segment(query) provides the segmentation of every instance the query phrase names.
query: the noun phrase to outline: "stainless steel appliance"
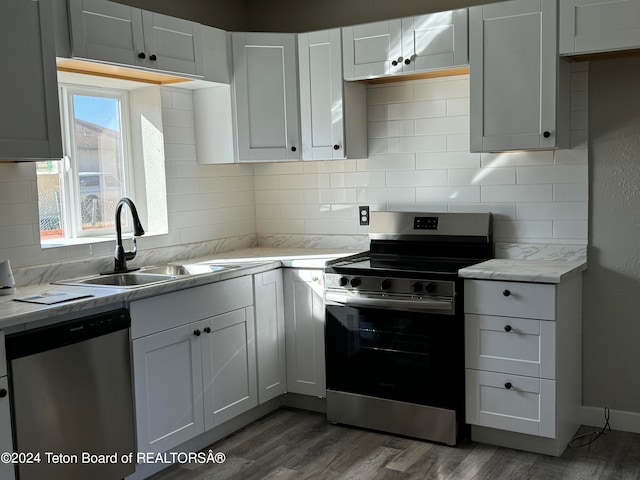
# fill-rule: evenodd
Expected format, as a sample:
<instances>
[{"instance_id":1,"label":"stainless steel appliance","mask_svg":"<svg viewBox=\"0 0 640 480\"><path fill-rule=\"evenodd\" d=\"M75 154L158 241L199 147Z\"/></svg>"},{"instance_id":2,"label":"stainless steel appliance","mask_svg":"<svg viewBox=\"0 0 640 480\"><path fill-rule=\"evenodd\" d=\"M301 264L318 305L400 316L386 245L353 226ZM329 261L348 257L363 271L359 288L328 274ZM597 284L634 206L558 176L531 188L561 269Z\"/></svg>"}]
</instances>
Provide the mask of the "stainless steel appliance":
<instances>
[{"instance_id":1,"label":"stainless steel appliance","mask_svg":"<svg viewBox=\"0 0 640 480\"><path fill-rule=\"evenodd\" d=\"M456 275L459 269L493 257L492 216L487 213L449 213L371 212L370 251L329 262L325 270L327 395L327 416L329 421L411 436L453 445L465 434L464 409L464 344L463 283Z\"/></svg>"},{"instance_id":2,"label":"stainless steel appliance","mask_svg":"<svg viewBox=\"0 0 640 480\"><path fill-rule=\"evenodd\" d=\"M109 480L120 479L135 471L135 455L129 331L130 319L128 311L122 309L9 335L5 338L11 385L15 451L39 456L39 462L23 462L17 466L18 480ZM122 456L134 453L132 462L122 460Z\"/></svg>"}]
</instances>

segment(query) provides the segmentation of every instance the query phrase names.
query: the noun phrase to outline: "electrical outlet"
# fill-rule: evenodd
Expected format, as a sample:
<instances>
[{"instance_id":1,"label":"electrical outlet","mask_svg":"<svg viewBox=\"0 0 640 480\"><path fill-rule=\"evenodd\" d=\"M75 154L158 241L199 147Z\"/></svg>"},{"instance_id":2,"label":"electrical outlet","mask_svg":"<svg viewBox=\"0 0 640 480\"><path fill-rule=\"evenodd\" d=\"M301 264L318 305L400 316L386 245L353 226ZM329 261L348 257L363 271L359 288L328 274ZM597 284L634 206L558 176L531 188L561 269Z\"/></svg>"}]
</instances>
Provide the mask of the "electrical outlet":
<instances>
[{"instance_id":1,"label":"electrical outlet","mask_svg":"<svg viewBox=\"0 0 640 480\"><path fill-rule=\"evenodd\" d=\"M359 223L361 226L365 226L369 225L370 214L370 210L369 206L359 206Z\"/></svg>"}]
</instances>

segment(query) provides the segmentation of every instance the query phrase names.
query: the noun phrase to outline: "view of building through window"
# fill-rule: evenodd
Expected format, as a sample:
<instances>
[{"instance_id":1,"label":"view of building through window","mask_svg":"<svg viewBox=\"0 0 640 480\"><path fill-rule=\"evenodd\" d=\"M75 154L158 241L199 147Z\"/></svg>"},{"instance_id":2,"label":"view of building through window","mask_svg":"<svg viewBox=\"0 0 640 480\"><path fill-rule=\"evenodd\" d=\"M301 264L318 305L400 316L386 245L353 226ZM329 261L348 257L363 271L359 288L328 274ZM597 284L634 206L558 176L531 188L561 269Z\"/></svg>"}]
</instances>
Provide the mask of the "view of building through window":
<instances>
[{"instance_id":1,"label":"view of building through window","mask_svg":"<svg viewBox=\"0 0 640 480\"><path fill-rule=\"evenodd\" d=\"M127 194L127 155L126 130L123 120L126 92L97 91L73 86L62 86L61 91L61 110L65 135L65 159L60 162L39 162L37 169L41 239L69 238L108 233L114 228L115 210L118 200Z\"/></svg>"}]
</instances>

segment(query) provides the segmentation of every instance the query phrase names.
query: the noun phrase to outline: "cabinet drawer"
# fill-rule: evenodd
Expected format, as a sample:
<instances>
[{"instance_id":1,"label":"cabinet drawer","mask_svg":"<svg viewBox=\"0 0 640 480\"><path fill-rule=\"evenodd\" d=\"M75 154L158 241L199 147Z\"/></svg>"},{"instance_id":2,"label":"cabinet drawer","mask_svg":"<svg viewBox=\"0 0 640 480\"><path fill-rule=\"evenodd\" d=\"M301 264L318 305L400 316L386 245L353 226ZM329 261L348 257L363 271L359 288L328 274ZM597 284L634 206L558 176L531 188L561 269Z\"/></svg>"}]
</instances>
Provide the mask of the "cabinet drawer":
<instances>
[{"instance_id":1,"label":"cabinet drawer","mask_svg":"<svg viewBox=\"0 0 640 480\"><path fill-rule=\"evenodd\" d=\"M465 341L466 367L475 369L550 379L555 379L555 322L520 318L465 314Z\"/></svg>"},{"instance_id":2,"label":"cabinet drawer","mask_svg":"<svg viewBox=\"0 0 640 480\"><path fill-rule=\"evenodd\" d=\"M556 438L555 416L555 381L522 376L466 369L466 421L470 424L550 438Z\"/></svg>"},{"instance_id":3,"label":"cabinet drawer","mask_svg":"<svg viewBox=\"0 0 640 480\"><path fill-rule=\"evenodd\" d=\"M550 320L555 320L556 302L556 285L544 284L494 281L482 280L465 280L465 313L469 313Z\"/></svg>"}]
</instances>

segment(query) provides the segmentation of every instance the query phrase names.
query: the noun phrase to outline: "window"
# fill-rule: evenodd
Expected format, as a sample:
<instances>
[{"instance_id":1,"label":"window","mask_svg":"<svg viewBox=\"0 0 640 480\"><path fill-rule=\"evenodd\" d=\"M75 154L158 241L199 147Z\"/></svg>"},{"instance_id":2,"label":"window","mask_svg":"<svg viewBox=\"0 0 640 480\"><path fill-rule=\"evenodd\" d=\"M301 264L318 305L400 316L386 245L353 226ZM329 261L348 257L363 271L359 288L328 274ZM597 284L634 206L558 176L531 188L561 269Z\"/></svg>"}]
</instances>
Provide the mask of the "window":
<instances>
[{"instance_id":1,"label":"window","mask_svg":"<svg viewBox=\"0 0 640 480\"><path fill-rule=\"evenodd\" d=\"M132 187L128 119L128 91L61 84L60 89L60 100L63 129L65 158L58 162L39 162L37 169L41 239L42 243L57 243L61 239L75 239L98 236L113 233L115 220L115 208L120 198L132 195Z\"/></svg>"}]
</instances>

